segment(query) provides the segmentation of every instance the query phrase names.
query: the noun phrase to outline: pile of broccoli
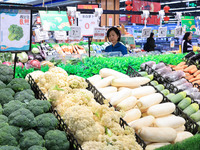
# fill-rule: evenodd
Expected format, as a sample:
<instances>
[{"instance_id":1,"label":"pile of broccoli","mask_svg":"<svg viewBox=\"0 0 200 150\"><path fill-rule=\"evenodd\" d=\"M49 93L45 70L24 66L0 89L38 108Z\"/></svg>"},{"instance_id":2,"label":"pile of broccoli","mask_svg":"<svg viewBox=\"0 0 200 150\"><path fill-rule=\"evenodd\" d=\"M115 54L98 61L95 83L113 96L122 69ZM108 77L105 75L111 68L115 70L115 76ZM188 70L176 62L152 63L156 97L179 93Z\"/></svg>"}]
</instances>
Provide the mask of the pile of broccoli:
<instances>
[{"instance_id":1,"label":"pile of broccoli","mask_svg":"<svg viewBox=\"0 0 200 150\"><path fill-rule=\"evenodd\" d=\"M5 84L11 83L9 82L11 81L13 77L13 73L14 73L12 68L6 65L0 64L0 81L1 81ZM0 82L0 85L3 86L5 85L1 85L1 83Z\"/></svg>"},{"instance_id":2,"label":"pile of broccoli","mask_svg":"<svg viewBox=\"0 0 200 150\"><path fill-rule=\"evenodd\" d=\"M14 24L10 25L10 27L8 28L9 34L8 39L11 41L15 40L19 41L23 36L23 31L22 27L19 26L15 24Z\"/></svg>"}]
</instances>

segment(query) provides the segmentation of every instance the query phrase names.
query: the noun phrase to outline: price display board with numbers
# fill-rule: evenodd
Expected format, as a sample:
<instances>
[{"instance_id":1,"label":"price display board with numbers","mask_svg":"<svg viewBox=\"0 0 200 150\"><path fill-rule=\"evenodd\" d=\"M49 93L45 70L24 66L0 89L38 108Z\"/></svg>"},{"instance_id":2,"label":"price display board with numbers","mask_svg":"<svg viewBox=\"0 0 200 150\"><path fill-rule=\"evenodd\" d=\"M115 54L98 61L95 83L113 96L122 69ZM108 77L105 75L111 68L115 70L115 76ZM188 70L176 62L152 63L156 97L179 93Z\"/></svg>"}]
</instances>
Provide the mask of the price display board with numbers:
<instances>
[{"instance_id":1,"label":"price display board with numbers","mask_svg":"<svg viewBox=\"0 0 200 150\"><path fill-rule=\"evenodd\" d=\"M167 35L167 27L159 27L158 32L158 37L166 37Z\"/></svg>"},{"instance_id":2,"label":"price display board with numbers","mask_svg":"<svg viewBox=\"0 0 200 150\"><path fill-rule=\"evenodd\" d=\"M175 37L179 37L182 36L182 27L176 27L175 30Z\"/></svg>"},{"instance_id":3,"label":"price display board with numbers","mask_svg":"<svg viewBox=\"0 0 200 150\"><path fill-rule=\"evenodd\" d=\"M78 26L71 26L71 31L69 31L69 39L72 40L80 40L82 37L82 33L81 35L82 28Z\"/></svg>"},{"instance_id":4,"label":"price display board with numbers","mask_svg":"<svg viewBox=\"0 0 200 150\"><path fill-rule=\"evenodd\" d=\"M147 28L143 28L142 31L142 38L146 38L150 37L151 31L151 27L145 27Z\"/></svg>"},{"instance_id":5,"label":"price display board with numbers","mask_svg":"<svg viewBox=\"0 0 200 150\"><path fill-rule=\"evenodd\" d=\"M105 39L105 35L106 29L103 27L95 27L94 30L93 39Z\"/></svg>"}]
</instances>

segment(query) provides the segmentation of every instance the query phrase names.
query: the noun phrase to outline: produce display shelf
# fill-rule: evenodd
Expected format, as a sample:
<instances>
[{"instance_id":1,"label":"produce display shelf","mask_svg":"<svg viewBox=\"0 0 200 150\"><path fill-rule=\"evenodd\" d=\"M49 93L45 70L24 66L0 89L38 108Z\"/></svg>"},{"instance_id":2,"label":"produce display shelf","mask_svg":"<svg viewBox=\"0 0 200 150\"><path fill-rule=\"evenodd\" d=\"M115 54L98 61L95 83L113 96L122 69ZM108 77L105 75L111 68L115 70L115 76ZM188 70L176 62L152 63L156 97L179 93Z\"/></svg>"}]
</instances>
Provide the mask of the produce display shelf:
<instances>
[{"instance_id":1,"label":"produce display shelf","mask_svg":"<svg viewBox=\"0 0 200 150\"><path fill-rule=\"evenodd\" d=\"M158 81L159 83L164 85L164 87L170 91L172 93L178 94L177 93L181 91L179 89L172 84L167 82L163 77L150 67L147 64L145 67L145 72L146 70L148 74L152 74L152 72L154 76L154 80ZM177 116L183 117L184 118L186 122L185 125L186 131L188 131L194 134L198 133L198 131L199 125L186 114L176 105L176 108L174 114ZM133 77L136 76L142 76L138 73L133 74L134 73L132 72L136 72L130 65L127 71L128 75L131 73L132 73L132 75L129 75ZM161 91L156 90L157 92L162 94L163 96L164 97L162 102L171 102L167 97L160 92ZM189 96L186 97L190 97L192 101L193 102L191 103L196 102ZM147 84L149 85L154 86L149 83Z\"/></svg>"},{"instance_id":2,"label":"produce display shelf","mask_svg":"<svg viewBox=\"0 0 200 150\"><path fill-rule=\"evenodd\" d=\"M84 150L82 149L80 144L78 144L77 140L72 133L61 117L56 110L55 111L51 105L50 112L53 113L58 120L59 122L59 130L65 131L67 138L70 143L70 150ZM36 83L33 78L32 78L30 74L28 77L28 83L30 84L31 88L35 94L35 97L38 99L43 100L47 100L47 99Z\"/></svg>"},{"instance_id":3,"label":"produce display shelf","mask_svg":"<svg viewBox=\"0 0 200 150\"><path fill-rule=\"evenodd\" d=\"M93 93L94 95L95 100L102 105L103 103L104 105L104 101L106 98L101 94L103 93L101 93L97 90L95 86L90 83L89 80L87 80L85 81L89 84L88 85L87 89ZM144 150L146 146L146 145L144 141L135 133L135 135L137 143L141 145ZM129 126L128 125L126 121L124 121L121 117L119 123L121 127L125 128L125 126ZM110 104L109 102L109 106L112 107L114 107Z\"/></svg>"}]
</instances>

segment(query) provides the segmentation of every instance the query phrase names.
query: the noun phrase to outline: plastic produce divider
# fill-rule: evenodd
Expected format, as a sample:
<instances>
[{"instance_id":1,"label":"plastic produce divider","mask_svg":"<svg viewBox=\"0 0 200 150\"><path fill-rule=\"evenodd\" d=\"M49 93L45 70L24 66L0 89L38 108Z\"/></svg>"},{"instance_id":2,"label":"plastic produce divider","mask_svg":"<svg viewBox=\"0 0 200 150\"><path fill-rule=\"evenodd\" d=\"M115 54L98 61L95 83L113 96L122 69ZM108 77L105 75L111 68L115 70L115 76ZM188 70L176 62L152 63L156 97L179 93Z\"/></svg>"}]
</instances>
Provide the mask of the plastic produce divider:
<instances>
[{"instance_id":1,"label":"plastic produce divider","mask_svg":"<svg viewBox=\"0 0 200 150\"><path fill-rule=\"evenodd\" d=\"M95 100L102 105L103 103L104 105L104 101L106 98L101 94L103 93L101 93L97 90L95 86L94 86L89 82L90 81L86 79L86 81L88 84L88 85L87 89L93 93L94 95ZM138 144L140 144L143 148L144 150L146 146L146 145L144 141L135 133L136 140ZM124 121L121 117L119 123L121 127L125 128L125 126L130 126L125 122L127 121ZM109 102L109 107L114 107L110 104Z\"/></svg>"},{"instance_id":2,"label":"plastic produce divider","mask_svg":"<svg viewBox=\"0 0 200 150\"><path fill-rule=\"evenodd\" d=\"M84 150L81 147L80 143L79 145L76 139L72 133L63 120L56 110L55 111L51 105L50 112L52 112L58 120L59 122L59 129L65 131L67 138L70 143L70 150ZM31 88L35 94L35 97L38 99L43 100L47 100L47 99L34 80L31 76L30 74L28 77L28 82L31 86Z\"/></svg>"}]
</instances>

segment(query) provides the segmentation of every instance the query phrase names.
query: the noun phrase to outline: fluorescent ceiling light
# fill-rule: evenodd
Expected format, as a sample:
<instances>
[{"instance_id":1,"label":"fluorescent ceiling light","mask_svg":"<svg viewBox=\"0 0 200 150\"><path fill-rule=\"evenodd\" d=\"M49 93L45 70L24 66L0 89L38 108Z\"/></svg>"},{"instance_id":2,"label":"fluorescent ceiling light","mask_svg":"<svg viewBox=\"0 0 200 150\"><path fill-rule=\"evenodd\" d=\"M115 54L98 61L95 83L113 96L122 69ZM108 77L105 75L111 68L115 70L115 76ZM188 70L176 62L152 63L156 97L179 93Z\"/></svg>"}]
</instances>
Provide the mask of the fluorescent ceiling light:
<instances>
[{"instance_id":1,"label":"fluorescent ceiling light","mask_svg":"<svg viewBox=\"0 0 200 150\"><path fill-rule=\"evenodd\" d=\"M161 3L161 5L171 4L180 3L182 1L175 1L173 2L169 2Z\"/></svg>"}]
</instances>

